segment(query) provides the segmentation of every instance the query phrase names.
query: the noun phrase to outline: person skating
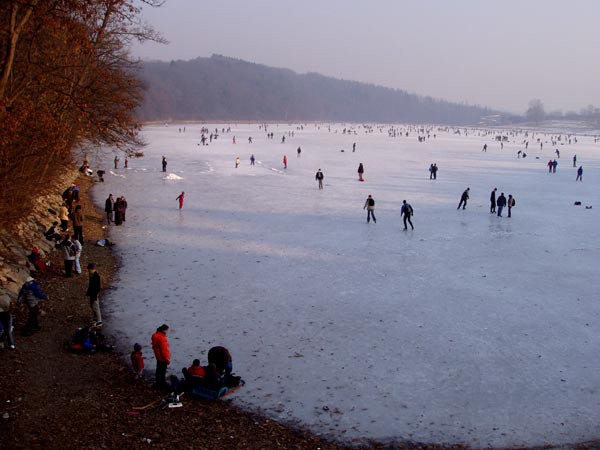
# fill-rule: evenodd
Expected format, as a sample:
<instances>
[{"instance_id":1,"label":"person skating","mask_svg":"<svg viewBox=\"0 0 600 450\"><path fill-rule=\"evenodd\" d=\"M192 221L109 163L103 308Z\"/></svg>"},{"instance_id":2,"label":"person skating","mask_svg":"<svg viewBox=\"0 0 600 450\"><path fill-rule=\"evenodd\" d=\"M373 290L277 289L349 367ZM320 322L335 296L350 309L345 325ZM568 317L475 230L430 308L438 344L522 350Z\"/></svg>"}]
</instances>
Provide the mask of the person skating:
<instances>
[{"instance_id":1,"label":"person skating","mask_svg":"<svg viewBox=\"0 0 600 450\"><path fill-rule=\"evenodd\" d=\"M324 176L320 168L319 168L317 172L316 173L315 178L318 182L318 186L321 191L323 188L323 182Z\"/></svg>"},{"instance_id":2,"label":"person skating","mask_svg":"<svg viewBox=\"0 0 600 450\"><path fill-rule=\"evenodd\" d=\"M434 179L433 178L433 171L434 171L433 167L433 163L431 163L429 168L430 176L430 180Z\"/></svg>"},{"instance_id":3,"label":"person skating","mask_svg":"<svg viewBox=\"0 0 600 450\"><path fill-rule=\"evenodd\" d=\"M487 144L484 144L483 149L482 147L482 152L487 152Z\"/></svg>"},{"instance_id":4,"label":"person skating","mask_svg":"<svg viewBox=\"0 0 600 450\"><path fill-rule=\"evenodd\" d=\"M573 157L573 167L576 167L577 157L575 154Z\"/></svg>"},{"instance_id":5,"label":"person skating","mask_svg":"<svg viewBox=\"0 0 600 450\"><path fill-rule=\"evenodd\" d=\"M235 163L235 168L237 169L239 166L241 162L239 155L237 158L236 156Z\"/></svg>"},{"instance_id":6,"label":"person skating","mask_svg":"<svg viewBox=\"0 0 600 450\"><path fill-rule=\"evenodd\" d=\"M549 170L549 173L552 173L553 163L552 159L551 161L550 159L547 165Z\"/></svg>"},{"instance_id":7,"label":"person skating","mask_svg":"<svg viewBox=\"0 0 600 450\"><path fill-rule=\"evenodd\" d=\"M89 263L87 267L89 275L89 279L88 288L85 295L89 297L90 307L92 311L95 326L102 326L102 319L99 301L99 294L102 288L101 278L96 269L95 263Z\"/></svg>"},{"instance_id":8,"label":"person skating","mask_svg":"<svg viewBox=\"0 0 600 450\"><path fill-rule=\"evenodd\" d=\"M161 389L167 388L166 377L166 372L167 368L170 363L171 354L170 353L169 343L167 337L167 333L169 329L168 325L162 324L151 337L152 348L156 359L155 386Z\"/></svg>"},{"instance_id":9,"label":"person skating","mask_svg":"<svg viewBox=\"0 0 600 450\"><path fill-rule=\"evenodd\" d=\"M496 194L497 188L494 188L491 193L490 196L490 213L496 213Z\"/></svg>"},{"instance_id":10,"label":"person skating","mask_svg":"<svg viewBox=\"0 0 600 450\"><path fill-rule=\"evenodd\" d=\"M507 203L506 196L505 198L504 193L501 193L497 200L497 204L498 210L497 215L498 217L502 217L502 212Z\"/></svg>"},{"instance_id":11,"label":"person skating","mask_svg":"<svg viewBox=\"0 0 600 450\"><path fill-rule=\"evenodd\" d=\"M582 176L583 170L582 166L580 166L577 171L577 174L576 181L582 181Z\"/></svg>"},{"instance_id":12,"label":"person skating","mask_svg":"<svg viewBox=\"0 0 600 450\"><path fill-rule=\"evenodd\" d=\"M468 186L467 189L462 193L460 201L458 206L457 209L460 209L462 205L463 210L464 208L465 210L467 203L468 198L469 200L470 189Z\"/></svg>"},{"instance_id":13,"label":"person skating","mask_svg":"<svg viewBox=\"0 0 600 450\"><path fill-rule=\"evenodd\" d=\"M283 157L283 161L284 169L287 169L287 157L285 154Z\"/></svg>"},{"instance_id":14,"label":"person skating","mask_svg":"<svg viewBox=\"0 0 600 450\"><path fill-rule=\"evenodd\" d=\"M556 173L556 170L558 163L556 159L552 162L552 172L555 173Z\"/></svg>"},{"instance_id":15,"label":"person skating","mask_svg":"<svg viewBox=\"0 0 600 450\"><path fill-rule=\"evenodd\" d=\"M412 206L408 204L406 200L403 200L403 205L401 209L401 218L403 215L404 230L407 230L407 221L410 225L412 230L414 230L414 228L413 224L411 220L411 217L414 213Z\"/></svg>"},{"instance_id":16,"label":"person skating","mask_svg":"<svg viewBox=\"0 0 600 450\"><path fill-rule=\"evenodd\" d=\"M356 150L356 144L354 141L352 148L352 152L355 152Z\"/></svg>"},{"instance_id":17,"label":"person skating","mask_svg":"<svg viewBox=\"0 0 600 450\"><path fill-rule=\"evenodd\" d=\"M179 201L179 209L181 210L183 208L184 200L185 193L182 190L182 193L175 199Z\"/></svg>"},{"instance_id":18,"label":"person skating","mask_svg":"<svg viewBox=\"0 0 600 450\"><path fill-rule=\"evenodd\" d=\"M48 300L49 298L46 294L42 293L36 280L36 276L32 274L23 285L20 290L17 298L17 302L20 306L23 300L28 309L28 318L22 333L25 336L29 336L35 332L41 330L38 317L40 309L39 304L41 300Z\"/></svg>"},{"instance_id":19,"label":"person skating","mask_svg":"<svg viewBox=\"0 0 600 450\"><path fill-rule=\"evenodd\" d=\"M368 197L365 202L363 209L367 209L367 223L369 223L372 216L374 223L376 223L376 219L374 214L375 202L371 195L368 195Z\"/></svg>"},{"instance_id":20,"label":"person skating","mask_svg":"<svg viewBox=\"0 0 600 450\"><path fill-rule=\"evenodd\" d=\"M358 169L357 171L359 179L360 182L364 181L363 177L364 171L364 167L362 163L359 163Z\"/></svg>"},{"instance_id":21,"label":"person skating","mask_svg":"<svg viewBox=\"0 0 600 450\"><path fill-rule=\"evenodd\" d=\"M165 172L166 172L167 168L167 160L165 156L162 156L162 171Z\"/></svg>"},{"instance_id":22,"label":"person skating","mask_svg":"<svg viewBox=\"0 0 600 450\"><path fill-rule=\"evenodd\" d=\"M514 207L516 203L514 198L510 193L508 199L507 203L508 213L508 218L512 217L511 216L511 211L513 207Z\"/></svg>"},{"instance_id":23,"label":"person skating","mask_svg":"<svg viewBox=\"0 0 600 450\"><path fill-rule=\"evenodd\" d=\"M105 202L105 211L107 219L107 224L110 224L114 222L113 217L114 209L114 201L113 196L114 195L110 194L109 195Z\"/></svg>"}]
</instances>

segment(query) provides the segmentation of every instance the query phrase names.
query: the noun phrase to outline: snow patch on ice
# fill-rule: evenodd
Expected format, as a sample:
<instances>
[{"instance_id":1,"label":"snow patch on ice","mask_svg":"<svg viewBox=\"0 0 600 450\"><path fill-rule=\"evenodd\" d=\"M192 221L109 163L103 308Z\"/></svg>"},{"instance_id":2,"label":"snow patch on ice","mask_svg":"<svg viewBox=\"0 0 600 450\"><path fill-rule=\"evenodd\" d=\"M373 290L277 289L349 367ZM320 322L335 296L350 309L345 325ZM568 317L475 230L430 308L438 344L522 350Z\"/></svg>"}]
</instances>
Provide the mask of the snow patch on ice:
<instances>
[{"instance_id":1,"label":"snow patch on ice","mask_svg":"<svg viewBox=\"0 0 600 450\"><path fill-rule=\"evenodd\" d=\"M183 180L183 177L181 177L173 173L171 173L166 176L167 177L163 177L164 180L172 180L176 181L179 180Z\"/></svg>"}]
</instances>

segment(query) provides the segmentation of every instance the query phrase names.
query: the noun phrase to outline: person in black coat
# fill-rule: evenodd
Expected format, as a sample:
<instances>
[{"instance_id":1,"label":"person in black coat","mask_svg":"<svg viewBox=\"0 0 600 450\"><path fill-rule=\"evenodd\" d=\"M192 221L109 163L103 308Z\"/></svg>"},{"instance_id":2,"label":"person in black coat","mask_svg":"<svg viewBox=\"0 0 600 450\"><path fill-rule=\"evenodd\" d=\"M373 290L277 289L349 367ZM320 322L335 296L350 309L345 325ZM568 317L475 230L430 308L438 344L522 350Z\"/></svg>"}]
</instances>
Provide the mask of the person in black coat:
<instances>
[{"instance_id":1,"label":"person in black coat","mask_svg":"<svg viewBox=\"0 0 600 450\"><path fill-rule=\"evenodd\" d=\"M497 188L494 188L490 196L490 213L495 213L496 211L496 194Z\"/></svg>"},{"instance_id":2,"label":"person in black coat","mask_svg":"<svg viewBox=\"0 0 600 450\"><path fill-rule=\"evenodd\" d=\"M497 213L498 217L502 217L502 212L507 203L506 196L505 198L504 193L501 193L497 200L498 213L497 211Z\"/></svg>"},{"instance_id":3,"label":"person in black coat","mask_svg":"<svg viewBox=\"0 0 600 450\"><path fill-rule=\"evenodd\" d=\"M458 209L462 208L461 207L462 205L463 209L465 209L467 204L467 200L469 199L470 188L469 187L462 193L461 198L459 204L457 208Z\"/></svg>"},{"instance_id":4,"label":"person in black coat","mask_svg":"<svg viewBox=\"0 0 600 450\"><path fill-rule=\"evenodd\" d=\"M105 210L107 218L107 223L109 224L113 222L114 202L113 196L114 195L110 194L109 195L105 202Z\"/></svg>"}]
</instances>

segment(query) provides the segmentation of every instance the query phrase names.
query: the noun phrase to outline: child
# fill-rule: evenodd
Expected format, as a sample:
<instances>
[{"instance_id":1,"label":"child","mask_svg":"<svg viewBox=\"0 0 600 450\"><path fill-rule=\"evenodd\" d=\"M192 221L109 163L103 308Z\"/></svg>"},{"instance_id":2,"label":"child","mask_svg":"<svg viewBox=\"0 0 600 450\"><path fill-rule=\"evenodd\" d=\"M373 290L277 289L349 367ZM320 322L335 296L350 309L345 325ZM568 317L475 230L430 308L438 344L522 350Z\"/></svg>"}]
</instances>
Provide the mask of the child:
<instances>
[{"instance_id":1,"label":"child","mask_svg":"<svg viewBox=\"0 0 600 450\"><path fill-rule=\"evenodd\" d=\"M136 343L134 345L134 350L131 354L132 369L134 375L133 382L135 382L143 377L144 361L143 355L141 351L142 348L140 344Z\"/></svg>"}]
</instances>

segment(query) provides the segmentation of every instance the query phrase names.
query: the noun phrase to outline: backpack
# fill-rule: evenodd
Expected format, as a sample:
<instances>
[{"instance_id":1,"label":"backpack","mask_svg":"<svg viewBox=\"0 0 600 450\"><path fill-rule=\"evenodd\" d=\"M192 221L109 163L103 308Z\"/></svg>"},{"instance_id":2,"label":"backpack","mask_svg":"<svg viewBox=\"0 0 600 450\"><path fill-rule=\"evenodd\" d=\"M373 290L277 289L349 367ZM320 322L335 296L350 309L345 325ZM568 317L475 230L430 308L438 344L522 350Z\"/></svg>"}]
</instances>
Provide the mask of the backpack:
<instances>
[{"instance_id":1,"label":"backpack","mask_svg":"<svg viewBox=\"0 0 600 450\"><path fill-rule=\"evenodd\" d=\"M516 203L514 197L512 197L510 201L509 207L510 205L510 207L514 207Z\"/></svg>"}]
</instances>

